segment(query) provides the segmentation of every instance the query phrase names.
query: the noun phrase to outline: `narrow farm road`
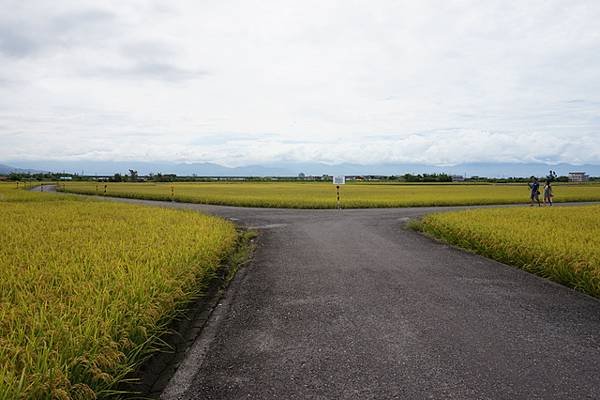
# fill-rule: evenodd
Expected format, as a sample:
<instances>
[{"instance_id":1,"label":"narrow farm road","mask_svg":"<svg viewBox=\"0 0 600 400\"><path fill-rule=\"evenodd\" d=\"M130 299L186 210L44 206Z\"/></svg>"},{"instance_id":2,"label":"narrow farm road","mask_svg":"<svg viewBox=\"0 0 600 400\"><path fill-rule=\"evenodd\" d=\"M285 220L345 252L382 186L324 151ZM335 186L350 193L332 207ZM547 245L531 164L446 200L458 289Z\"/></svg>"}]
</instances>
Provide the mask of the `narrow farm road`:
<instances>
[{"instance_id":1,"label":"narrow farm road","mask_svg":"<svg viewBox=\"0 0 600 400\"><path fill-rule=\"evenodd\" d=\"M30 189L30 191L35 192L50 192L54 193L57 192L57 186L54 184L44 184L42 185L36 186Z\"/></svg>"},{"instance_id":2,"label":"narrow farm road","mask_svg":"<svg viewBox=\"0 0 600 400\"><path fill-rule=\"evenodd\" d=\"M299 210L271 210L164 203L168 206L196 209L229 218L261 232L254 262L231 290L211 328L213 337L198 343L161 398L166 399L418 399L422 398L499 399L600 398L600 301L511 267L440 244L403 227L407 219L437 209Z\"/></svg>"},{"instance_id":3,"label":"narrow farm road","mask_svg":"<svg viewBox=\"0 0 600 400\"><path fill-rule=\"evenodd\" d=\"M128 200L123 201L198 210L236 220L239 224L261 231L254 262L238 276L203 334L162 395L161 399L440 399L600 399L600 301L518 270L434 241L403 227L407 219L440 209L426 208L346 210L296 210L240 208Z\"/></svg>"}]
</instances>

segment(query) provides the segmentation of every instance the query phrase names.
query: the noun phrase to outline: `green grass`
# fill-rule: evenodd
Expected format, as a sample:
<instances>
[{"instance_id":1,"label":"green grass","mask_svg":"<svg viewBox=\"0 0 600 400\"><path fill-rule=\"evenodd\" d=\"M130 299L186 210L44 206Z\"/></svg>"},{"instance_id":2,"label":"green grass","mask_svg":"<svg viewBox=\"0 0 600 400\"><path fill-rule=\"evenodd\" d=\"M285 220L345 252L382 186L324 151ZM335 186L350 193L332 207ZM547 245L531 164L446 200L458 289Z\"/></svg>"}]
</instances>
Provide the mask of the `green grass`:
<instances>
[{"instance_id":1,"label":"green grass","mask_svg":"<svg viewBox=\"0 0 600 400\"><path fill-rule=\"evenodd\" d=\"M73 182L65 184L66 192L103 195L106 184L106 195L111 196L158 200L173 200L181 202L258 207L308 208L336 208L336 187L329 183L297 183L291 182L257 183L251 182L229 183L113 183ZM341 204L344 208L435 206L523 203L529 201L529 190L526 184L515 185L473 184L348 184L341 187ZM600 201L600 185L587 184L585 185L556 185L554 189L556 202L577 201ZM170 195L173 187L174 197Z\"/></svg>"},{"instance_id":2,"label":"green grass","mask_svg":"<svg viewBox=\"0 0 600 400\"><path fill-rule=\"evenodd\" d=\"M450 243L470 250L507 264L513 265L596 297L600 297L600 206L560 207L526 207L495 209L482 209L445 213L431 214L423 218L417 228Z\"/></svg>"},{"instance_id":3,"label":"green grass","mask_svg":"<svg viewBox=\"0 0 600 400\"><path fill-rule=\"evenodd\" d=\"M222 219L191 212L78 199L70 200L73 196L24 192L0 183L0 286L0 399L89 399L110 395L117 383L153 349L168 323L187 301L201 294L202 284L212 276L236 244L237 234L233 225Z\"/></svg>"}]
</instances>

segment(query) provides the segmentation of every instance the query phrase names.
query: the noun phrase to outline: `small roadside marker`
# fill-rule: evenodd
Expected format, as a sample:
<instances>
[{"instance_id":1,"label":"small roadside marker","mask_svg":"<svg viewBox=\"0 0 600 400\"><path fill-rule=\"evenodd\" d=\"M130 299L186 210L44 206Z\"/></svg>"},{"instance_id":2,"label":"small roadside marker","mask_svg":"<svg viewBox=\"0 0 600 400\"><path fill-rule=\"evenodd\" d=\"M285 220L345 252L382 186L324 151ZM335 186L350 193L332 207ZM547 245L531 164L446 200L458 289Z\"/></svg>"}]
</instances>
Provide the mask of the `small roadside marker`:
<instances>
[{"instance_id":1,"label":"small roadside marker","mask_svg":"<svg viewBox=\"0 0 600 400\"><path fill-rule=\"evenodd\" d=\"M333 184L336 185L336 192L337 198L336 207L337 209L341 209L340 196L340 185L344 185L345 183L345 176L334 176L333 179Z\"/></svg>"}]
</instances>

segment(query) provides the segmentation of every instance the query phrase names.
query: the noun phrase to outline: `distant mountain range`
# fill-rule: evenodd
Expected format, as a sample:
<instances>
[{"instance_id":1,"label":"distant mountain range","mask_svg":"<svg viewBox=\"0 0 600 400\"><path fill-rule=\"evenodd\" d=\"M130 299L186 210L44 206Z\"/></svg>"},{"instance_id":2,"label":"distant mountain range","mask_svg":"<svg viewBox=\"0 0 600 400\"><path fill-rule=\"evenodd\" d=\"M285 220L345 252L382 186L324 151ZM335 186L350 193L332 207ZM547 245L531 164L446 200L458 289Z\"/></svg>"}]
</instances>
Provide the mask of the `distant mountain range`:
<instances>
[{"instance_id":1,"label":"distant mountain range","mask_svg":"<svg viewBox=\"0 0 600 400\"><path fill-rule=\"evenodd\" d=\"M28 169L18 168L6 165L0 164L0 174L21 173L39 173L44 172L46 171L32 169Z\"/></svg>"},{"instance_id":2,"label":"distant mountain range","mask_svg":"<svg viewBox=\"0 0 600 400\"><path fill-rule=\"evenodd\" d=\"M158 162L128 161L10 161L13 170L27 168L34 170L50 171L84 175L98 175L105 176L117 173L128 174L130 169L136 170L141 175L147 175L151 173L174 174L181 176L190 176L194 175L201 176L294 176L298 174L284 168L256 166L251 166L232 168L212 163L180 163Z\"/></svg>"},{"instance_id":3,"label":"distant mountain range","mask_svg":"<svg viewBox=\"0 0 600 400\"><path fill-rule=\"evenodd\" d=\"M332 165L312 162L277 162L232 168L212 163L188 163L125 161L11 161L10 166L0 164L0 174L6 174L12 172L28 172L32 173L44 171L72 173L84 175L112 175L116 173L127 174L129 169L137 170L140 175L147 175L151 173L174 174L181 176L224 176L228 177L239 176L296 176L300 173L317 176L325 174L332 175L394 175L428 173L444 173L469 176L502 177L514 177L545 176L551 168L561 175L566 175L570 172L581 171L593 176L600 176L600 165L545 164L541 163L468 163L451 166L436 166L416 164L383 164L365 165L345 163Z\"/></svg>"}]
</instances>

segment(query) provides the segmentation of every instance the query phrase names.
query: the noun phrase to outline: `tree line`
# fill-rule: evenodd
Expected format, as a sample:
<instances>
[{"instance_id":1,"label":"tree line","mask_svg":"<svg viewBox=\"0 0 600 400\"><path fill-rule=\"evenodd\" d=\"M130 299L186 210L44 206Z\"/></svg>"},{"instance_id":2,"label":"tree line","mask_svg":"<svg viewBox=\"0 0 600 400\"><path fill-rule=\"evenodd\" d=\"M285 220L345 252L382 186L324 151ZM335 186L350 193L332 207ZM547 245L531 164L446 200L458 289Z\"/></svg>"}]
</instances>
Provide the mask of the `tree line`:
<instances>
[{"instance_id":1,"label":"tree line","mask_svg":"<svg viewBox=\"0 0 600 400\"><path fill-rule=\"evenodd\" d=\"M136 170L130 169L128 174L115 173L111 176L88 176L66 173L33 173L13 172L7 175L1 175L5 180L16 181L57 181L66 177L74 181L105 180L111 182L175 182L214 181L221 180L234 181L238 180L251 181L331 181L332 177L328 175L316 176L282 177L203 177L194 175L190 176L179 176L175 174L151 173L141 176ZM381 181L418 183L451 182L455 180L452 175L444 173L422 174L413 174L408 173L401 175L379 176L352 176L357 181ZM520 177L492 178L476 176L471 176L460 181L469 182L492 183L524 183L530 181L533 177ZM543 181L549 179L555 182L569 182L568 176L558 176L554 173L550 179L550 175L536 177ZM589 177L590 182L600 182L600 177Z\"/></svg>"}]
</instances>

